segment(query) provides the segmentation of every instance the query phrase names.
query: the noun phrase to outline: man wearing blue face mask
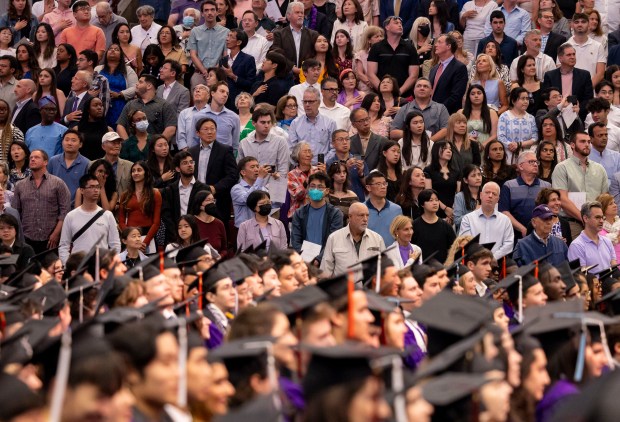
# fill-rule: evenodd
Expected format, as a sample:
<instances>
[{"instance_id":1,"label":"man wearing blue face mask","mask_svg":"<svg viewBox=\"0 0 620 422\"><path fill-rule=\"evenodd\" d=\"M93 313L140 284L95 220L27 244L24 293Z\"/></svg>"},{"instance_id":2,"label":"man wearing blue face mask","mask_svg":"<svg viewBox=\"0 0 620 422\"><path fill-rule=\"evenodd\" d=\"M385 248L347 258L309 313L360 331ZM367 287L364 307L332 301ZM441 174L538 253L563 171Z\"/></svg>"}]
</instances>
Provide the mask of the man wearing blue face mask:
<instances>
[{"instance_id":1,"label":"man wearing blue face mask","mask_svg":"<svg viewBox=\"0 0 620 422\"><path fill-rule=\"evenodd\" d=\"M328 175L322 172L317 172L310 175L307 181L307 189L310 202L296 211L293 217L293 222L291 236L291 245L297 252L301 253L304 241L310 242L321 246L319 255L314 258L311 263L316 266L320 264L327 239L331 233L343 227L343 214L339 209L327 202L326 197L330 183Z\"/></svg>"}]
</instances>

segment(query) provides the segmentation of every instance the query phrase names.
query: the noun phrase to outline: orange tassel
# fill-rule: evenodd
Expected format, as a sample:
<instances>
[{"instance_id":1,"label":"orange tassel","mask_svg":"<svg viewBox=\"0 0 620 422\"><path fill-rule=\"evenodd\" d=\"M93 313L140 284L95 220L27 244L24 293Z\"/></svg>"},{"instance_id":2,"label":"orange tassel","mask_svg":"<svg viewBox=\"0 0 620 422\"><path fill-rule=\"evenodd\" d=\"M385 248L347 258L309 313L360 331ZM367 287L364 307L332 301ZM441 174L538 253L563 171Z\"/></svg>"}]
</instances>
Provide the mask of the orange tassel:
<instances>
[{"instance_id":1,"label":"orange tassel","mask_svg":"<svg viewBox=\"0 0 620 422\"><path fill-rule=\"evenodd\" d=\"M506 265L506 257L503 258L502 269L502 275L501 279L506 278L507 274Z\"/></svg>"},{"instance_id":2,"label":"orange tassel","mask_svg":"<svg viewBox=\"0 0 620 422\"><path fill-rule=\"evenodd\" d=\"M354 338L355 333L354 324L354 305L353 300L354 286L354 282L353 275L352 271L349 271L348 276L348 288L347 292L348 302L348 324L347 337L350 339Z\"/></svg>"},{"instance_id":3,"label":"orange tassel","mask_svg":"<svg viewBox=\"0 0 620 422\"><path fill-rule=\"evenodd\" d=\"M163 273L164 271L164 252L162 251L160 251L160 273Z\"/></svg>"},{"instance_id":4,"label":"orange tassel","mask_svg":"<svg viewBox=\"0 0 620 422\"><path fill-rule=\"evenodd\" d=\"M202 296L203 288L203 274L202 271L199 275L199 284L198 282L199 291L198 304L199 310L202 310L203 308L203 294Z\"/></svg>"},{"instance_id":5,"label":"orange tassel","mask_svg":"<svg viewBox=\"0 0 620 422\"><path fill-rule=\"evenodd\" d=\"M466 248L462 247L462 258L461 262L462 261L461 265L465 265L465 249Z\"/></svg>"},{"instance_id":6,"label":"orange tassel","mask_svg":"<svg viewBox=\"0 0 620 422\"><path fill-rule=\"evenodd\" d=\"M539 273L539 265L538 267L539 261L537 260L535 261L536 263L534 277L538 279Z\"/></svg>"}]
</instances>

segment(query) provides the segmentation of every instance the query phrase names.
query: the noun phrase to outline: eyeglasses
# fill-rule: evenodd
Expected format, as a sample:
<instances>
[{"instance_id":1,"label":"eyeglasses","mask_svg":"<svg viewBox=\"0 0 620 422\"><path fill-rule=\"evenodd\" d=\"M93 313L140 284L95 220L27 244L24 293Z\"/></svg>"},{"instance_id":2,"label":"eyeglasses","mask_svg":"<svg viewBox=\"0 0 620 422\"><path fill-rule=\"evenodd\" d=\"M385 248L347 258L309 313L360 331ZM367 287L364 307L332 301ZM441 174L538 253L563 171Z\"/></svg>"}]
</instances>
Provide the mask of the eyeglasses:
<instances>
[{"instance_id":1,"label":"eyeglasses","mask_svg":"<svg viewBox=\"0 0 620 422\"><path fill-rule=\"evenodd\" d=\"M312 104L317 102L319 100L303 100L302 102L305 104Z\"/></svg>"},{"instance_id":2,"label":"eyeglasses","mask_svg":"<svg viewBox=\"0 0 620 422\"><path fill-rule=\"evenodd\" d=\"M350 138L348 137L338 137L340 138L335 138L334 141L337 142L349 142L350 140Z\"/></svg>"},{"instance_id":3,"label":"eyeglasses","mask_svg":"<svg viewBox=\"0 0 620 422\"><path fill-rule=\"evenodd\" d=\"M388 183L386 182L376 182L378 183L369 184L369 186L386 187L388 186Z\"/></svg>"},{"instance_id":4,"label":"eyeglasses","mask_svg":"<svg viewBox=\"0 0 620 422\"><path fill-rule=\"evenodd\" d=\"M539 161L537 160L530 160L526 161L528 164L533 166L534 165L539 165Z\"/></svg>"},{"instance_id":5,"label":"eyeglasses","mask_svg":"<svg viewBox=\"0 0 620 422\"><path fill-rule=\"evenodd\" d=\"M184 165L193 165L196 163L192 160L188 160L190 161L183 161L179 164Z\"/></svg>"},{"instance_id":6,"label":"eyeglasses","mask_svg":"<svg viewBox=\"0 0 620 422\"><path fill-rule=\"evenodd\" d=\"M203 132L216 132L216 128L212 128L208 127L210 128L201 128L200 131Z\"/></svg>"},{"instance_id":7,"label":"eyeglasses","mask_svg":"<svg viewBox=\"0 0 620 422\"><path fill-rule=\"evenodd\" d=\"M354 121L354 123L365 123L370 122L370 117L366 117L368 118L365 118Z\"/></svg>"},{"instance_id":8,"label":"eyeglasses","mask_svg":"<svg viewBox=\"0 0 620 422\"><path fill-rule=\"evenodd\" d=\"M337 92L339 91L338 88L321 88L325 91L332 92Z\"/></svg>"}]
</instances>

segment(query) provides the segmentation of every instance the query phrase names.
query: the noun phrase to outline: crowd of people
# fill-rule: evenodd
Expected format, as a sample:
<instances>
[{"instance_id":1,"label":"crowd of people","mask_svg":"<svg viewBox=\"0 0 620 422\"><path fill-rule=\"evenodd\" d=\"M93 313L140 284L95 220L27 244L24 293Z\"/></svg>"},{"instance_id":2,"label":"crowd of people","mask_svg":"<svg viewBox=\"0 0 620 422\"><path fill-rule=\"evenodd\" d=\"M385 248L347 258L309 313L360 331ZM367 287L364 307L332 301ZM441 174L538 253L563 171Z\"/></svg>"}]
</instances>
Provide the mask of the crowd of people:
<instances>
[{"instance_id":1,"label":"crowd of people","mask_svg":"<svg viewBox=\"0 0 620 422\"><path fill-rule=\"evenodd\" d=\"M134 2L83 0L7 0L0 5L0 390L8 399L0 408L2 421L281 421L440 421L530 422L616 420L620 407L613 398L620 384L620 270L620 6L618 0L298 0L141 0Z\"/></svg>"}]
</instances>

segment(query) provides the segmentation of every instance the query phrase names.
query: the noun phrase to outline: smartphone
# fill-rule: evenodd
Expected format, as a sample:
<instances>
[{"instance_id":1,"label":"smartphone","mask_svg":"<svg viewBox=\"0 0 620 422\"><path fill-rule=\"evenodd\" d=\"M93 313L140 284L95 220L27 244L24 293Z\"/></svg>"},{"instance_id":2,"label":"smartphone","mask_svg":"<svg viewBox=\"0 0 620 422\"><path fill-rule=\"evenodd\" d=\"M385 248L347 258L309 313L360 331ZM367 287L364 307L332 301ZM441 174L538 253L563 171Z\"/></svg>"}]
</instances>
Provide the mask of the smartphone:
<instances>
[{"instance_id":1,"label":"smartphone","mask_svg":"<svg viewBox=\"0 0 620 422\"><path fill-rule=\"evenodd\" d=\"M578 103L578 101L577 96L573 95L569 95L567 98L568 101L574 105L577 105Z\"/></svg>"},{"instance_id":2,"label":"smartphone","mask_svg":"<svg viewBox=\"0 0 620 422\"><path fill-rule=\"evenodd\" d=\"M361 155L361 160L364 161L365 159L365 155Z\"/></svg>"},{"instance_id":3,"label":"smartphone","mask_svg":"<svg viewBox=\"0 0 620 422\"><path fill-rule=\"evenodd\" d=\"M268 165L269 167L268 173L275 173L275 169L276 169L275 165Z\"/></svg>"},{"instance_id":4,"label":"smartphone","mask_svg":"<svg viewBox=\"0 0 620 422\"><path fill-rule=\"evenodd\" d=\"M317 157L318 163L324 164L325 163L325 159L324 154L318 154L318 159Z\"/></svg>"}]
</instances>

